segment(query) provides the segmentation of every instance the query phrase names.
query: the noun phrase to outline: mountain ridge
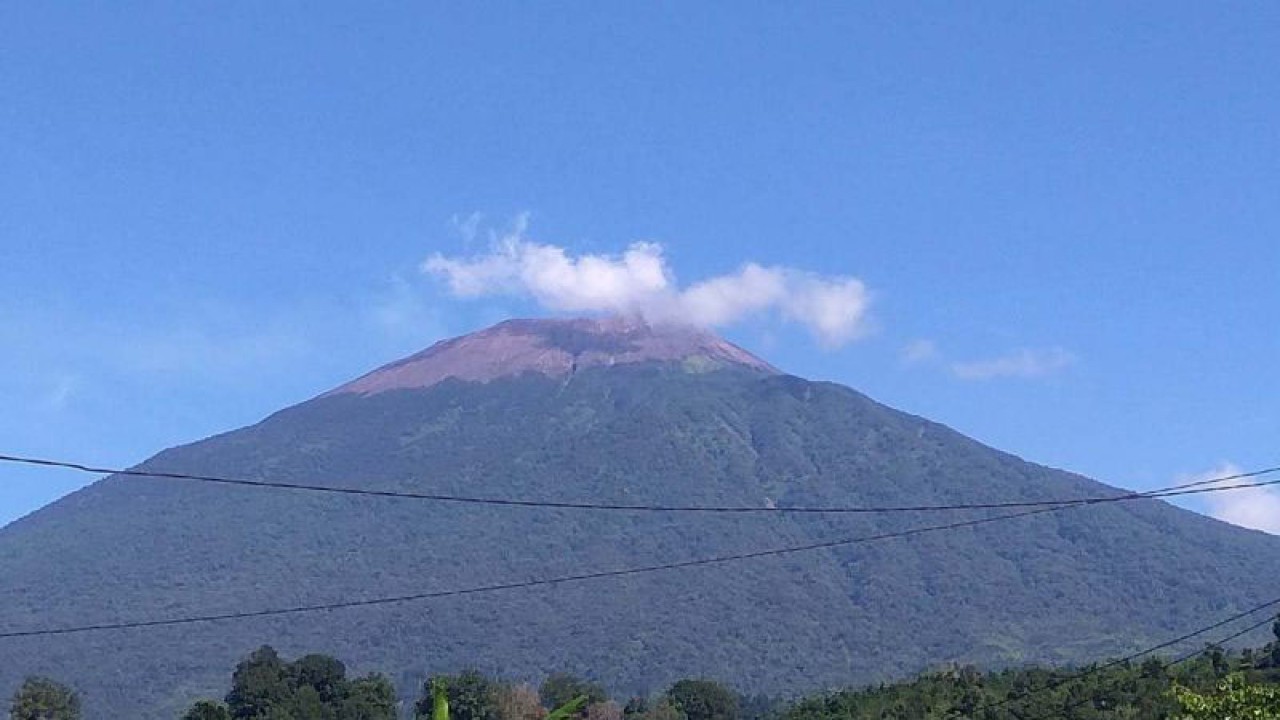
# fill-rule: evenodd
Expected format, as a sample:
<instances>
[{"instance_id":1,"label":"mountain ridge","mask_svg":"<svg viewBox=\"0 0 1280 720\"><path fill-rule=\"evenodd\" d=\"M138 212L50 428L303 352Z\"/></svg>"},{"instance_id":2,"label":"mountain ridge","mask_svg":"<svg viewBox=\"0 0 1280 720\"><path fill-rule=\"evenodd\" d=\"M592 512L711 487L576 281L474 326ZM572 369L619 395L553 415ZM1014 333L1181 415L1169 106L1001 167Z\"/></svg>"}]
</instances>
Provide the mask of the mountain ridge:
<instances>
[{"instance_id":1,"label":"mountain ridge","mask_svg":"<svg viewBox=\"0 0 1280 720\"><path fill-rule=\"evenodd\" d=\"M610 316L601 318L545 319L512 319L472 333L439 342L422 351L383 366L324 394L358 393L368 394L397 389L425 388L449 378L485 382L528 372L562 378L584 368L649 362L694 361L702 369L735 365L773 374L781 372L763 360L705 330L674 323L652 323L640 317Z\"/></svg>"},{"instance_id":2,"label":"mountain ridge","mask_svg":"<svg viewBox=\"0 0 1280 720\"><path fill-rule=\"evenodd\" d=\"M82 689L91 718L171 718L195 696L217 694L235 661L264 642L292 655L330 651L359 671L383 670L410 694L427 674L475 666L495 674L533 681L557 669L590 676L621 692L651 691L680 676L712 676L746 691L794 692L902 677L941 660L995 666L1037 661L1082 662L1152 644L1258 603L1280 571L1280 539L1222 524L1156 500L1077 508L947 532L722 565L294 617L0 641L0 693L10 692L22 674L52 674ZM474 382L448 376L428 386L327 394L273 414L259 423L157 454L141 468L417 492L692 505L890 505L1094 496L1120 490L994 450L937 423L888 408L847 387L727 363L709 368L653 359L583 367L566 378L531 371ZM731 518L482 508L112 476L0 530L0 631L274 608L474 587L890 533L940 522L936 515Z\"/></svg>"}]
</instances>

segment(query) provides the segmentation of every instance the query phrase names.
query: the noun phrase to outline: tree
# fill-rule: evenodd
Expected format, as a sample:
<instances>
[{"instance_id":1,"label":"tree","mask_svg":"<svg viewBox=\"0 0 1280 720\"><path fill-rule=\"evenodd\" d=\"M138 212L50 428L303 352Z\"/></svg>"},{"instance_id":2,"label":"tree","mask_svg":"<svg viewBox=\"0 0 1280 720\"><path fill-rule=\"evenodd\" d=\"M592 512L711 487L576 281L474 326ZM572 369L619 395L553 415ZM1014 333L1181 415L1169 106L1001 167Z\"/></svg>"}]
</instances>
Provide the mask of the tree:
<instances>
[{"instance_id":1,"label":"tree","mask_svg":"<svg viewBox=\"0 0 1280 720\"><path fill-rule=\"evenodd\" d=\"M283 704L292 695L289 669L271 646L262 646L237 665L232 677L232 688L225 699L233 718L249 719L267 715L272 708Z\"/></svg>"},{"instance_id":2,"label":"tree","mask_svg":"<svg viewBox=\"0 0 1280 720\"><path fill-rule=\"evenodd\" d=\"M1177 684L1172 692L1183 709L1182 720L1280 720L1280 687L1247 684L1241 675L1235 673L1219 683L1215 692L1208 695L1199 695Z\"/></svg>"},{"instance_id":3,"label":"tree","mask_svg":"<svg viewBox=\"0 0 1280 720\"><path fill-rule=\"evenodd\" d=\"M456 676L441 676L428 679L424 684L422 693L415 707L415 717L424 719L433 717L435 706L434 686L438 683L444 688L449 707L450 720L498 720L494 684L479 672L474 670L468 670Z\"/></svg>"},{"instance_id":4,"label":"tree","mask_svg":"<svg viewBox=\"0 0 1280 720\"><path fill-rule=\"evenodd\" d=\"M1230 664L1223 649L1215 645L1207 647L1205 653L1209 659L1215 677L1219 678L1226 677L1230 671Z\"/></svg>"},{"instance_id":5,"label":"tree","mask_svg":"<svg viewBox=\"0 0 1280 720\"><path fill-rule=\"evenodd\" d=\"M346 686L346 669L343 663L331 656L320 654L311 654L298 659L291 666L297 687L309 687L314 689L323 703L330 703L337 699Z\"/></svg>"},{"instance_id":6,"label":"tree","mask_svg":"<svg viewBox=\"0 0 1280 720\"><path fill-rule=\"evenodd\" d=\"M608 694L600 684L588 681L568 673L551 673L542 684L540 693L544 705L549 708L556 708L564 705L580 696L585 696L588 705L605 702L610 699Z\"/></svg>"},{"instance_id":7,"label":"tree","mask_svg":"<svg viewBox=\"0 0 1280 720\"><path fill-rule=\"evenodd\" d=\"M585 720L623 720L623 712L621 707L616 703L611 701L593 703L585 707L584 716Z\"/></svg>"},{"instance_id":8,"label":"tree","mask_svg":"<svg viewBox=\"0 0 1280 720\"><path fill-rule=\"evenodd\" d=\"M307 655L292 663L282 660L272 648L264 646L252 653L236 667L226 706L210 701L199 701L189 709L183 720L364 720L396 720L398 706L394 686L383 676L375 674L352 680L346 678L346 669L342 662L328 655L316 654Z\"/></svg>"},{"instance_id":9,"label":"tree","mask_svg":"<svg viewBox=\"0 0 1280 720\"><path fill-rule=\"evenodd\" d=\"M81 709L79 697L69 688L48 678L34 677L26 680L15 694L12 701L11 714L12 720L78 720L81 716Z\"/></svg>"},{"instance_id":10,"label":"tree","mask_svg":"<svg viewBox=\"0 0 1280 720\"><path fill-rule=\"evenodd\" d=\"M624 718L631 720L646 713L649 708L649 703L646 697L640 696L633 696L628 701L623 709Z\"/></svg>"},{"instance_id":11,"label":"tree","mask_svg":"<svg viewBox=\"0 0 1280 720\"><path fill-rule=\"evenodd\" d=\"M548 712L542 706L538 691L528 684L521 684L513 686L505 686L497 690L495 694L495 703L498 720L542 720Z\"/></svg>"},{"instance_id":12,"label":"tree","mask_svg":"<svg viewBox=\"0 0 1280 720\"><path fill-rule=\"evenodd\" d=\"M739 716L745 720L764 720L774 717L781 705L780 699L759 693L752 695L739 697ZM974 680L975 684L980 681Z\"/></svg>"},{"instance_id":13,"label":"tree","mask_svg":"<svg viewBox=\"0 0 1280 720\"><path fill-rule=\"evenodd\" d=\"M397 702L395 690L390 681L382 675L372 674L349 682L344 697L339 705L337 715L338 720L396 720Z\"/></svg>"},{"instance_id":14,"label":"tree","mask_svg":"<svg viewBox=\"0 0 1280 720\"><path fill-rule=\"evenodd\" d=\"M427 683L429 690L424 692L424 702L428 691L431 699L430 716L431 720L450 720L450 709L448 699L448 686L443 680L437 679ZM419 707L421 713L425 708Z\"/></svg>"},{"instance_id":15,"label":"tree","mask_svg":"<svg viewBox=\"0 0 1280 720\"><path fill-rule=\"evenodd\" d=\"M686 679L675 683L667 693L672 705L689 720L737 720L739 710L737 696L726 687L714 681L702 679Z\"/></svg>"},{"instance_id":16,"label":"tree","mask_svg":"<svg viewBox=\"0 0 1280 720\"><path fill-rule=\"evenodd\" d=\"M289 718L291 720L335 720L335 710L324 702L319 693L315 688L308 685L300 685L293 688L288 698L271 708L269 717Z\"/></svg>"},{"instance_id":17,"label":"tree","mask_svg":"<svg viewBox=\"0 0 1280 720\"><path fill-rule=\"evenodd\" d=\"M569 720L581 716L585 710L587 697L584 695L580 695L572 700L549 711L546 716L545 720Z\"/></svg>"},{"instance_id":18,"label":"tree","mask_svg":"<svg viewBox=\"0 0 1280 720\"><path fill-rule=\"evenodd\" d=\"M672 703L668 697L663 697L658 700L647 707L642 716L644 720L685 720L682 714Z\"/></svg>"},{"instance_id":19,"label":"tree","mask_svg":"<svg viewBox=\"0 0 1280 720\"><path fill-rule=\"evenodd\" d=\"M1144 678L1153 679L1158 679L1166 677L1166 667L1164 661L1158 657L1151 657L1144 661L1140 667L1140 676Z\"/></svg>"},{"instance_id":20,"label":"tree","mask_svg":"<svg viewBox=\"0 0 1280 720\"><path fill-rule=\"evenodd\" d=\"M1278 615L1273 625L1273 633L1276 639L1272 646L1271 655L1272 666L1280 669L1280 615Z\"/></svg>"},{"instance_id":21,"label":"tree","mask_svg":"<svg viewBox=\"0 0 1280 720\"><path fill-rule=\"evenodd\" d=\"M222 704L215 701L205 700L196 702L183 716L181 720L231 720L231 715L227 708Z\"/></svg>"}]
</instances>

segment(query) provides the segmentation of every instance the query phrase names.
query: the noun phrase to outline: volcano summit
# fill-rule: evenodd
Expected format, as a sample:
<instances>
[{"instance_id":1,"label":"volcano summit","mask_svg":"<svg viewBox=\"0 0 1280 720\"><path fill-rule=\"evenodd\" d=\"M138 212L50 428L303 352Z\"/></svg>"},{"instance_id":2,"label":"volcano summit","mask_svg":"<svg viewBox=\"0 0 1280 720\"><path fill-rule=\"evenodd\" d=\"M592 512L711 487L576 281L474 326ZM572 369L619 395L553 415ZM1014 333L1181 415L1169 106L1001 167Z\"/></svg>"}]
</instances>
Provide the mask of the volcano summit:
<instances>
[{"instance_id":1,"label":"volcano summit","mask_svg":"<svg viewBox=\"0 0 1280 720\"><path fill-rule=\"evenodd\" d=\"M483 382L530 373L564 378L582 369L642 363L686 362L704 370L734 365L777 375L778 370L740 348L708 332L677 325L652 325L640 319L610 317L563 320L510 320L473 334L441 342L426 350L383 367L333 391L368 394L401 389L424 389L449 378Z\"/></svg>"},{"instance_id":2,"label":"volcano summit","mask_svg":"<svg viewBox=\"0 0 1280 720\"><path fill-rule=\"evenodd\" d=\"M955 530L735 562L314 613L0 640L0 694L10 694L23 675L50 674L81 689L89 718L172 718L196 696L219 695L235 661L265 642L290 655L314 651L341 656L357 671L382 670L410 695L427 674L470 667L532 681L558 669L597 678L618 693L658 689L677 677L710 676L752 693L797 691L905 676L937 662L998 664L1095 660L1166 639L1271 598L1280 569L1280 539L1220 523L1155 500L1078 507ZM140 469L393 491L591 503L741 506L903 506L1077 498L1121 491L994 450L936 423L885 407L846 387L794 377L707 333L614 319L511 322L442 343L244 428L159 453ZM502 585L884 534L991 514L985 511L843 515L651 513L480 506L112 476L0 530L0 632L224 614Z\"/></svg>"}]
</instances>

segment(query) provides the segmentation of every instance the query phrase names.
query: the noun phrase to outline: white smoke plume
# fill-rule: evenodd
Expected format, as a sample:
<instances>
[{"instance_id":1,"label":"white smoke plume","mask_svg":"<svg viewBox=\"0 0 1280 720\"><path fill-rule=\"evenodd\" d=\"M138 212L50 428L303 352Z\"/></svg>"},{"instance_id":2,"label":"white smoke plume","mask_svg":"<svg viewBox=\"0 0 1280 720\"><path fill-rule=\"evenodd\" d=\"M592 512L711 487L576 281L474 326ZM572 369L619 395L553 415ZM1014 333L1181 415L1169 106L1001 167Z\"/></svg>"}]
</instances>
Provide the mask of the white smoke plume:
<instances>
[{"instance_id":1,"label":"white smoke plume","mask_svg":"<svg viewBox=\"0 0 1280 720\"><path fill-rule=\"evenodd\" d=\"M838 347L858 338L867 331L869 294L861 280L847 276L822 276L789 268L748 263L732 274L711 277L681 289L660 245L646 242L633 243L620 255L592 254L572 255L562 247L527 240L523 220L506 236L496 239L488 253L462 258L434 254L422 264L423 271L444 281L452 294L463 299L502 295L528 297L546 309L559 312L596 312L638 314L659 322L682 322L710 328L724 327L766 314L805 326L824 346Z\"/></svg>"}]
</instances>

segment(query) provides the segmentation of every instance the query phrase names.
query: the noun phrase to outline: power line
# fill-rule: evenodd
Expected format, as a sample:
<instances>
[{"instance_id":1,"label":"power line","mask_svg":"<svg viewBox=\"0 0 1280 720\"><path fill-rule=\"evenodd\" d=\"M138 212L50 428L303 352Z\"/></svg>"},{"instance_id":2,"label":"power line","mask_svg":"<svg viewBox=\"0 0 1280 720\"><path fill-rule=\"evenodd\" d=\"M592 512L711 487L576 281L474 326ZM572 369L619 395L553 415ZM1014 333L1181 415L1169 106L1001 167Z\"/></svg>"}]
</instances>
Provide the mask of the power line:
<instances>
[{"instance_id":1,"label":"power line","mask_svg":"<svg viewBox=\"0 0 1280 720\"><path fill-rule=\"evenodd\" d=\"M1100 665L1092 666L1082 671L1056 679L1039 688L1025 692L1021 695L982 705L969 711L970 715L1024 701L1037 695L1057 689L1067 684L1131 662L1142 657L1180 644L1198 636L1217 629L1267 609L1280 605L1280 597L1236 614L1230 617L1172 639ZM1267 624L1273 622L1273 617L1269 616L1262 621L1220 640L1217 644L1223 644L1242 636ZM1201 651L1197 650L1173 660L1169 665L1176 665L1187 661L1199 655ZM1096 700L1095 696L1064 709L1074 708ZM1025 720L1041 720L1044 716L1034 718L1028 718ZM951 713L957 712L953 707Z\"/></svg>"},{"instance_id":2,"label":"power line","mask_svg":"<svg viewBox=\"0 0 1280 720\"><path fill-rule=\"evenodd\" d=\"M0 462L52 468L68 469L87 473L168 479L249 487L278 489L480 505L558 509L649 512L749 513L840 514L879 514L913 512L990 510L1087 505L1181 496L1280 485L1280 479L1218 487L1207 487L1220 483L1264 476L1280 472L1278 466L1175 485L1148 491L1072 499L903 506L857 507L844 506L826 507L785 507L658 505L549 501L396 491L246 479L223 476L131 469L102 468L68 461L0 454Z\"/></svg>"},{"instance_id":3,"label":"power line","mask_svg":"<svg viewBox=\"0 0 1280 720\"><path fill-rule=\"evenodd\" d=\"M1213 645L1221 646L1258 629L1275 621L1271 615L1262 620L1216 641ZM1173 660L1169 663L1170 667L1176 666L1191 660L1203 654L1204 650L1195 650ZM1066 706L1055 712L1065 712L1098 701L1098 696L1086 698ZM1042 715L1023 719L1026 720L1048 720L1054 715Z\"/></svg>"},{"instance_id":4,"label":"power line","mask_svg":"<svg viewBox=\"0 0 1280 720\"><path fill-rule=\"evenodd\" d=\"M358 607L384 605L640 574L833 548L969 527L1100 503L1145 498L1166 497L1175 494L1234 489L1276 484L1280 481L1235 485L1223 488L1207 488L1203 486L1279 472L1277 467L1202 480L1147 492L1107 497L1025 503L903 507L897 508L725 508L708 507L596 505L435 495L292 484L180 473L108 469L61 461L0 454L0 461L71 469L86 472L209 482L224 484L461 502L508 505L583 509L724 511L875 512L899 512L923 510L974 510L1032 506L1036 508L1028 511L861 537L678 562L534 580L397 596L231 613L5 632L0 632L0 639L77 633L90 631L153 627L307 613Z\"/></svg>"},{"instance_id":5,"label":"power line","mask_svg":"<svg viewBox=\"0 0 1280 720\"><path fill-rule=\"evenodd\" d=\"M1016 513L861 537L677 562L532 580L395 596L238 612L0 632L0 639L10 639L75 634L87 632L134 629L281 616L429 600L642 574L842 547L983 525L1130 497L1121 496L1117 498L1057 501L1053 505ZM998 707L1058 688L1065 684L1175 645L1263 610L1280 604L1279 598L1130 655L1058 680L1021 696L979 707L972 712ZM1159 497L1169 491L1180 491L1226 481L1274 473L1280 468L1262 470L1199 481L1138 496L1143 497ZM200 476L129 471L124 474L203 480ZM1248 633L1271 621L1271 617L1219 641L1224 643ZM1180 663L1199 655L1199 651L1175 660L1172 664ZM0 456L0 460L23 462L31 459ZM116 472L78 466L71 468L94 472ZM49 461L38 461L30 464L65 465Z\"/></svg>"},{"instance_id":6,"label":"power line","mask_svg":"<svg viewBox=\"0 0 1280 720\"><path fill-rule=\"evenodd\" d=\"M73 626L17 631L0 632L0 639L73 634L84 632L156 627L307 613L361 607L385 605L519 589L606 578L644 574L655 572L842 547L878 541L908 537L933 532L958 529L1051 512L1075 506L1059 506L990 517L867 536L685 561L532 580L395 596L251 611L160 619Z\"/></svg>"},{"instance_id":7,"label":"power line","mask_svg":"<svg viewBox=\"0 0 1280 720\"><path fill-rule=\"evenodd\" d=\"M1273 616L1269 616L1239 631L1220 639L1212 644L1219 647L1275 622L1277 618ZM1169 663L1172 665L1179 665L1203 654L1204 650L1195 650L1177 658Z\"/></svg>"}]
</instances>

